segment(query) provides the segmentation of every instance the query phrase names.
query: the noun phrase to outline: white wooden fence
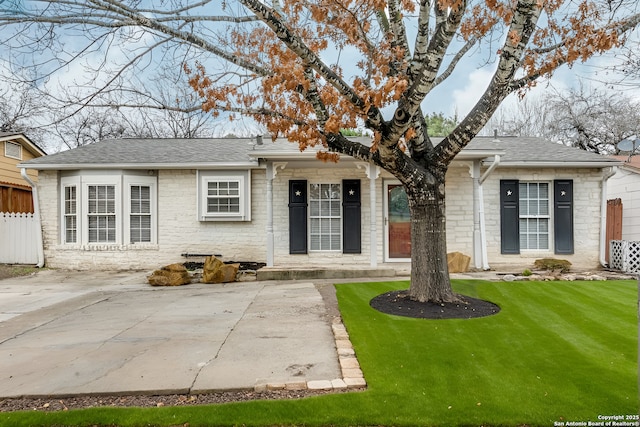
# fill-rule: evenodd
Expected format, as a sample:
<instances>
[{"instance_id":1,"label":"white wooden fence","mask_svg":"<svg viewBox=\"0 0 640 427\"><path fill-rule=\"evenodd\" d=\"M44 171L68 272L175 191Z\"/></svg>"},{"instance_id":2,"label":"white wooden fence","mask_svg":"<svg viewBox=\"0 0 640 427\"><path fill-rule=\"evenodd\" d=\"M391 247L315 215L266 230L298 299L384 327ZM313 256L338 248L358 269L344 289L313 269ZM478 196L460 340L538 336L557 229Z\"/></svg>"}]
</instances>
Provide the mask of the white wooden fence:
<instances>
[{"instance_id":1,"label":"white wooden fence","mask_svg":"<svg viewBox=\"0 0 640 427\"><path fill-rule=\"evenodd\" d=\"M32 213L0 213L0 263L11 264L37 264L38 260L37 235L38 222Z\"/></svg>"}]
</instances>

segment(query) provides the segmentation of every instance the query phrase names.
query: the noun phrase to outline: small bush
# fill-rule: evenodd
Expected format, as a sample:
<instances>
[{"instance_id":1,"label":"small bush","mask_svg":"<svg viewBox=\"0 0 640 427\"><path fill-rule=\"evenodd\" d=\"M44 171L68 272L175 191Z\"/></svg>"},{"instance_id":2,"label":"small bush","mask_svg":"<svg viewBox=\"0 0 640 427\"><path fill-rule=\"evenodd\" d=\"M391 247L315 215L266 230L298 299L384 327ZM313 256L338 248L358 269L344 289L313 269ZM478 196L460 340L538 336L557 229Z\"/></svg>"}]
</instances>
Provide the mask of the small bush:
<instances>
[{"instance_id":1,"label":"small bush","mask_svg":"<svg viewBox=\"0 0 640 427\"><path fill-rule=\"evenodd\" d=\"M527 269L525 269L522 273L523 276L527 277L532 275L532 274L531 270Z\"/></svg>"},{"instance_id":2,"label":"small bush","mask_svg":"<svg viewBox=\"0 0 640 427\"><path fill-rule=\"evenodd\" d=\"M539 259L534 262L534 265L537 269L551 271L558 271L562 273L570 272L571 263L567 260L551 258L542 258L544 259Z\"/></svg>"}]
</instances>

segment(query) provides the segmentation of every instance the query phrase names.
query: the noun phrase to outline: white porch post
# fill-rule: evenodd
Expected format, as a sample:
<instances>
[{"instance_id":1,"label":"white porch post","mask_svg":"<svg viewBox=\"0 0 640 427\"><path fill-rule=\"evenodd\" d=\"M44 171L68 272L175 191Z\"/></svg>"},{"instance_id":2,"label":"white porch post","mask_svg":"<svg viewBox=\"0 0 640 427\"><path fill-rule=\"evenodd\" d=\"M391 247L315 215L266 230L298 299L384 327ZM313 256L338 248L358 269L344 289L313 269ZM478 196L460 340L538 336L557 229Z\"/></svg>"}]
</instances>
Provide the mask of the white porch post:
<instances>
[{"instance_id":1,"label":"white porch post","mask_svg":"<svg viewBox=\"0 0 640 427\"><path fill-rule=\"evenodd\" d=\"M471 175L473 183L473 254L474 266L479 269L482 268L482 247L481 222L480 214L482 201L480 199L480 195L481 191L480 186L480 160L474 160L471 167Z\"/></svg>"},{"instance_id":2,"label":"white porch post","mask_svg":"<svg viewBox=\"0 0 640 427\"><path fill-rule=\"evenodd\" d=\"M380 173L380 169L375 164L360 162L355 165L360 169L364 169L369 180L370 206L370 267L377 267L377 221L376 223L377 214L376 181Z\"/></svg>"},{"instance_id":3,"label":"white porch post","mask_svg":"<svg viewBox=\"0 0 640 427\"><path fill-rule=\"evenodd\" d=\"M266 263L268 267L274 266L274 241L273 218L273 183L274 173L272 161L267 161L266 168L266 193L267 215L266 233L267 235L267 246Z\"/></svg>"},{"instance_id":4,"label":"white porch post","mask_svg":"<svg viewBox=\"0 0 640 427\"><path fill-rule=\"evenodd\" d=\"M267 237L267 247L266 262L268 267L274 266L274 242L273 209L273 181L276 176L279 169L284 169L288 162L278 162L266 161L266 193L267 215L266 233Z\"/></svg>"}]
</instances>

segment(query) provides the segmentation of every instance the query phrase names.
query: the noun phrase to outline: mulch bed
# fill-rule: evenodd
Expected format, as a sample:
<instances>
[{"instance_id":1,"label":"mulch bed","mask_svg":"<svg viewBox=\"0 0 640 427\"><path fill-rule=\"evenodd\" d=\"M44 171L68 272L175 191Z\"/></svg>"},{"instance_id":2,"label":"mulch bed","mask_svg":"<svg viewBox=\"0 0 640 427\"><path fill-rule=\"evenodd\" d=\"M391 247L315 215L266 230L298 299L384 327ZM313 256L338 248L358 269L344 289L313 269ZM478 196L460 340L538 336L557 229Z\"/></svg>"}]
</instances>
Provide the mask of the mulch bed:
<instances>
[{"instance_id":1,"label":"mulch bed","mask_svg":"<svg viewBox=\"0 0 640 427\"><path fill-rule=\"evenodd\" d=\"M239 391L217 392L202 394L145 395L101 396L88 395L69 397L33 398L0 398L0 412L27 411L64 411L74 409L105 407L149 407L205 405L256 400L272 400L295 399L326 394L348 392L340 390L277 390L260 392L248 391Z\"/></svg>"},{"instance_id":2,"label":"mulch bed","mask_svg":"<svg viewBox=\"0 0 640 427\"><path fill-rule=\"evenodd\" d=\"M398 291L392 291L385 293L373 298L370 302L371 307L381 312L388 314L413 318L432 319L467 319L490 316L499 312L501 308L494 303L462 295L458 295L462 302L456 303L433 303L429 302L423 303L411 299L405 289Z\"/></svg>"}]
</instances>

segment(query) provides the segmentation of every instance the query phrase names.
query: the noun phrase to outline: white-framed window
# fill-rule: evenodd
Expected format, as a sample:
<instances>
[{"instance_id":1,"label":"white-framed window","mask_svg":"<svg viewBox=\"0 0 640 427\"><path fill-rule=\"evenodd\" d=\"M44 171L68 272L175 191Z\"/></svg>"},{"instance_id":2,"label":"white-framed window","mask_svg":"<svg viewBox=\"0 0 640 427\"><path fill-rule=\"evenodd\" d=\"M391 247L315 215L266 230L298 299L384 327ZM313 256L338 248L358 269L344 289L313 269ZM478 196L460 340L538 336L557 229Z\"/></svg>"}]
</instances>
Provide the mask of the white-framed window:
<instances>
[{"instance_id":1,"label":"white-framed window","mask_svg":"<svg viewBox=\"0 0 640 427\"><path fill-rule=\"evenodd\" d=\"M198 171L198 209L200 221L251 221L251 194L250 171Z\"/></svg>"},{"instance_id":2,"label":"white-framed window","mask_svg":"<svg viewBox=\"0 0 640 427\"><path fill-rule=\"evenodd\" d=\"M152 216L151 185L129 185L129 241L132 243L150 243L152 239Z\"/></svg>"},{"instance_id":3,"label":"white-framed window","mask_svg":"<svg viewBox=\"0 0 640 427\"><path fill-rule=\"evenodd\" d=\"M62 214L61 239L63 244L98 245L107 244L111 245L145 243L157 243L157 202L156 177L141 174L137 172L119 171L109 174L99 175L90 171L83 173L75 172L61 178Z\"/></svg>"},{"instance_id":4,"label":"white-framed window","mask_svg":"<svg viewBox=\"0 0 640 427\"><path fill-rule=\"evenodd\" d=\"M550 241L549 237L550 233L550 202L549 183L545 182L519 182L519 210L520 250L548 250Z\"/></svg>"},{"instance_id":5,"label":"white-framed window","mask_svg":"<svg viewBox=\"0 0 640 427\"><path fill-rule=\"evenodd\" d=\"M5 141L5 156L11 158L17 159L18 160L22 160L22 146L21 144L10 141Z\"/></svg>"},{"instance_id":6,"label":"white-framed window","mask_svg":"<svg viewBox=\"0 0 640 427\"><path fill-rule=\"evenodd\" d=\"M63 195L64 199L63 206L63 243L78 243L77 210L77 203L78 185L63 185Z\"/></svg>"},{"instance_id":7,"label":"white-framed window","mask_svg":"<svg viewBox=\"0 0 640 427\"><path fill-rule=\"evenodd\" d=\"M342 221L341 184L337 183L312 183L309 187L309 218L310 222L309 233L309 251L340 251L342 243Z\"/></svg>"},{"instance_id":8,"label":"white-framed window","mask_svg":"<svg viewBox=\"0 0 640 427\"><path fill-rule=\"evenodd\" d=\"M88 230L88 243L116 243L116 204L115 185L87 185L87 208Z\"/></svg>"}]
</instances>

